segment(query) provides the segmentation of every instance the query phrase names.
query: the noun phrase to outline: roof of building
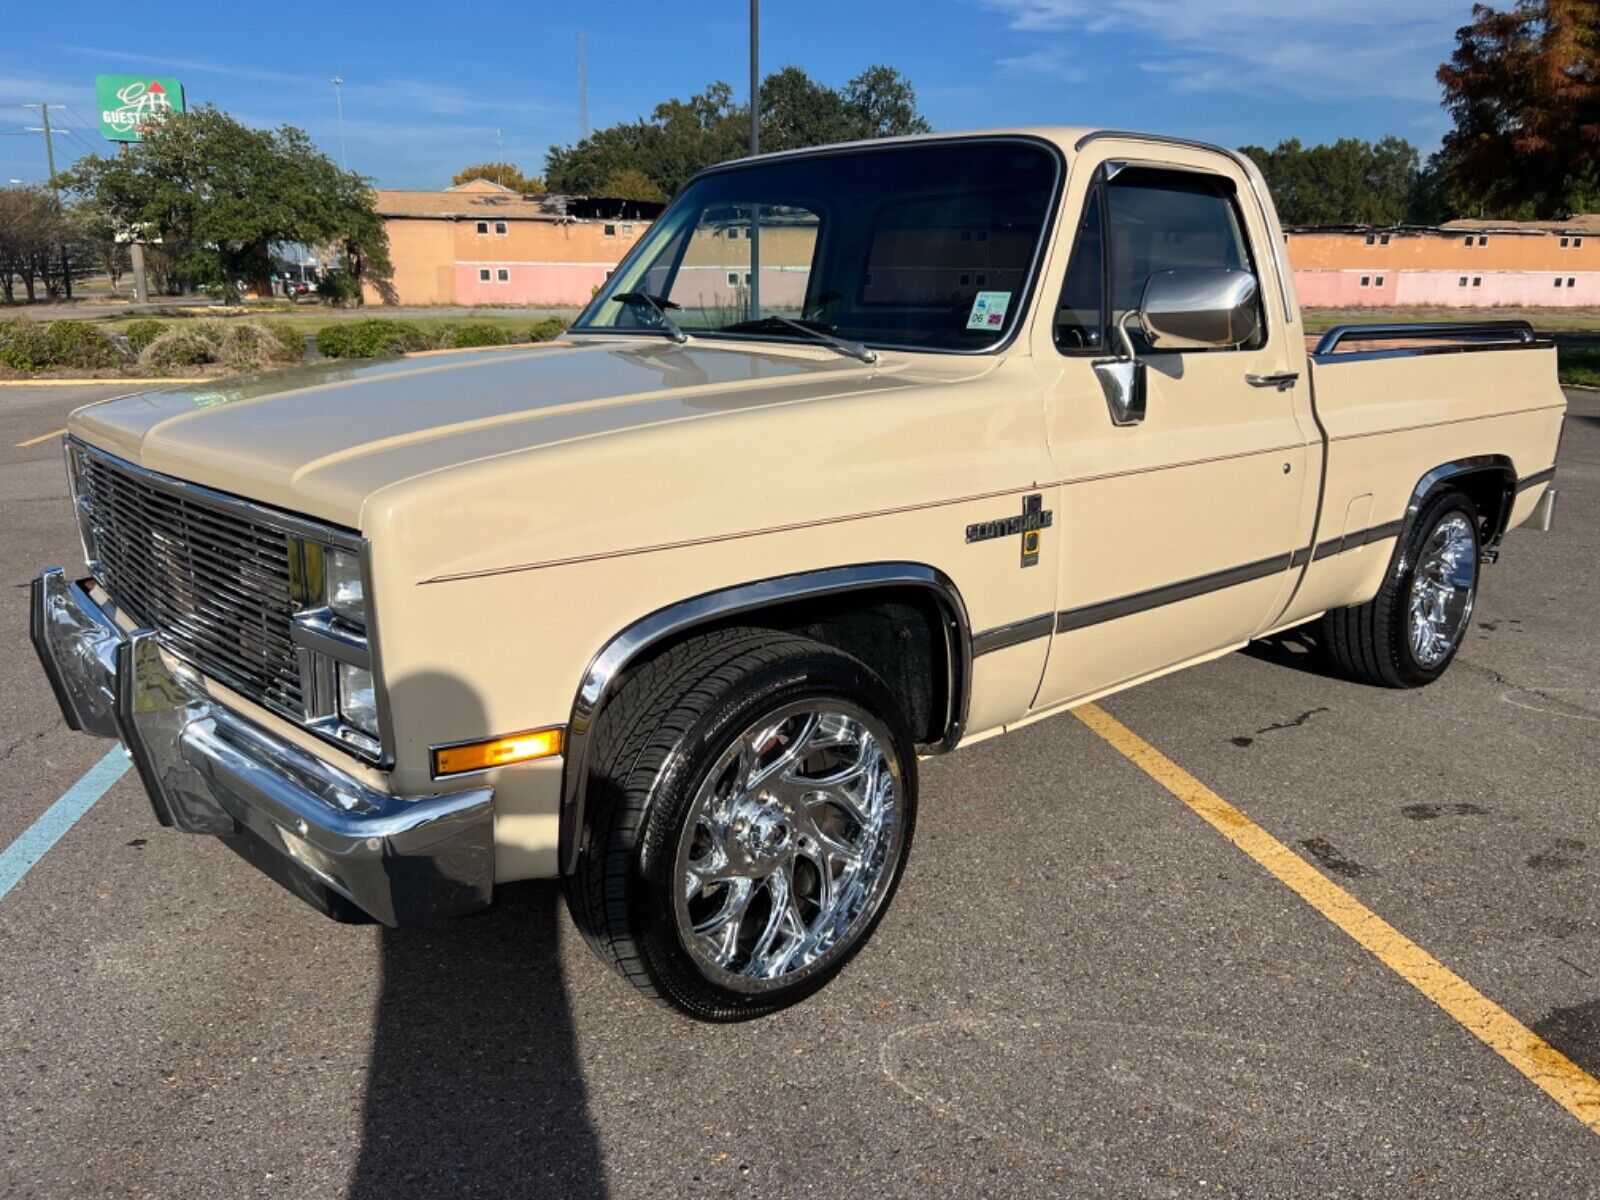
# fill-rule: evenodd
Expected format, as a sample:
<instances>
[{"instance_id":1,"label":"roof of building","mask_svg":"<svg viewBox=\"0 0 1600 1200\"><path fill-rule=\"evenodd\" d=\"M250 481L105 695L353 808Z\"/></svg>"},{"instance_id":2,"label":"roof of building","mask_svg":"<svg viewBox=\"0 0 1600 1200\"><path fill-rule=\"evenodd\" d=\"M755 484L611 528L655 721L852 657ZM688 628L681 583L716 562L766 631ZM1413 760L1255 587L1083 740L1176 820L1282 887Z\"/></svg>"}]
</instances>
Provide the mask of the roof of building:
<instances>
[{"instance_id":1,"label":"roof of building","mask_svg":"<svg viewBox=\"0 0 1600 1200\"><path fill-rule=\"evenodd\" d=\"M492 184L489 191L462 187L438 191L380 189L375 192L375 207L379 215L402 217L481 218L488 217L502 219L510 217L553 220L563 215L553 203L557 197L524 197Z\"/></svg>"},{"instance_id":2,"label":"roof of building","mask_svg":"<svg viewBox=\"0 0 1600 1200\"><path fill-rule=\"evenodd\" d=\"M443 190L451 192L482 192L512 195L516 194L514 190L500 183L483 178L473 178L454 185Z\"/></svg>"},{"instance_id":3,"label":"roof of building","mask_svg":"<svg viewBox=\"0 0 1600 1200\"><path fill-rule=\"evenodd\" d=\"M1536 221L1520 221L1477 219L1457 219L1438 225L1416 225L1404 224L1389 226L1352 224L1320 226L1287 226L1284 231L1291 234L1343 234L1355 236L1378 234L1401 236L1451 236L1463 233L1540 235L1558 234L1600 235L1600 213L1576 214L1564 220Z\"/></svg>"},{"instance_id":4,"label":"roof of building","mask_svg":"<svg viewBox=\"0 0 1600 1200\"><path fill-rule=\"evenodd\" d=\"M376 213L381 216L395 218L428 218L450 220L520 220L553 221L592 219L651 220L665 208L662 203L600 197L573 196L558 194L524 196L492 184L487 190L463 185L439 191L423 190L377 189L374 193Z\"/></svg>"},{"instance_id":5,"label":"roof of building","mask_svg":"<svg viewBox=\"0 0 1600 1200\"><path fill-rule=\"evenodd\" d=\"M1446 222L1441 228L1447 231L1456 230L1471 230L1476 232L1521 233L1561 233L1568 232L1600 234L1600 213L1584 213L1571 216L1563 220L1521 221L1482 219L1460 219Z\"/></svg>"}]
</instances>

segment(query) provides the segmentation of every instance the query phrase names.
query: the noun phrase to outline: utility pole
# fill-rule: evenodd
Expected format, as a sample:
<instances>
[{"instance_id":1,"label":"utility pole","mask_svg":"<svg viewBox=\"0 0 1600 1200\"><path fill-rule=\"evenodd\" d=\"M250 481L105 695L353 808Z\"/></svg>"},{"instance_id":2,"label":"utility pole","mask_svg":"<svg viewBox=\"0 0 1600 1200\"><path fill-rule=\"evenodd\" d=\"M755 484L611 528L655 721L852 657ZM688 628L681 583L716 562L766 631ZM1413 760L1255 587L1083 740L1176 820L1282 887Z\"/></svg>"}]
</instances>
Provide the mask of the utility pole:
<instances>
[{"instance_id":1,"label":"utility pole","mask_svg":"<svg viewBox=\"0 0 1600 1200\"><path fill-rule=\"evenodd\" d=\"M750 154L754 156L760 154L760 113L761 105L759 63L759 0L750 0ZM751 223L749 232L750 262L750 320L759 320L760 313L760 204L758 199L751 204Z\"/></svg>"},{"instance_id":2,"label":"utility pole","mask_svg":"<svg viewBox=\"0 0 1600 1200\"><path fill-rule=\"evenodd\" d=\"M48 180L57 213L62 211L57 180L53 148L53 140L49 119L49 103L29 104L25 107L37 108L41 114L42 128L38 131L43 132L47 158ZM70 267L64 238L59 248L63 285L66 299L72 299Z\"/></svg>"},{"instance_id":3,"label":"utility pole","mask_svg":"<svg viewBox=\"0 0 1600 1200\"><path fill-rule=\"evenodd\" d=\"M341 165L343 170L348 171L348 166L342 110L342 86L344 82L340 76L335 76L330 79L335 91L341 152Z\"/></svg>"},{"instance_id":4,"label":"utility pole","mask_svg":"<svg viewBox=\"0 0 1600 1200\"><path fill-rule=\"evenodd\" d=\"M585 32L580 30L578 34L579 140L587 139L591 134Z\"/></svg>"},{"instance_id":5,"label":"utility pole","mask_svg":"<svg viewBox=\"0 0 1600 1200\"><path fill-rule=\"evenodd\" d=\"M136 304L143 305L149 302L146 268L143 243L139 240L141 231L130 226L129 232L130 260L134 282L135 300ZM120 152L125 158L130 151L128 142L122 142L120 148Z\"/></svg>"}]
</instances>

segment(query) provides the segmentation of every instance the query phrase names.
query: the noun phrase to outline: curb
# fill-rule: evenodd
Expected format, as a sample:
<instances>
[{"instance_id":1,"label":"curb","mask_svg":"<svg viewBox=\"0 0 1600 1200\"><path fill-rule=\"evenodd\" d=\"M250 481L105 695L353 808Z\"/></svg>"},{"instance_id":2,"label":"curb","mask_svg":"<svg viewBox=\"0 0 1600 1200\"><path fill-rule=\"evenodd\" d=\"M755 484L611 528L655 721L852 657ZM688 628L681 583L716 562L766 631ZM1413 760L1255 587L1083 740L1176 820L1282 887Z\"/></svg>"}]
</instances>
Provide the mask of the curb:
<instances>
[{"instance_id":1,"label":"curb","mask_svg":"<svg viewBox=\"0 0 1600 1200\"><path fill-rule=\"evenodd\" d=\"M69 387L124 386L182 384L195 384L209 382L218 377L163 377L157 378L64 379L12 380L0 380L0 388L11 387Z\"/></svg>"}]
</instances>

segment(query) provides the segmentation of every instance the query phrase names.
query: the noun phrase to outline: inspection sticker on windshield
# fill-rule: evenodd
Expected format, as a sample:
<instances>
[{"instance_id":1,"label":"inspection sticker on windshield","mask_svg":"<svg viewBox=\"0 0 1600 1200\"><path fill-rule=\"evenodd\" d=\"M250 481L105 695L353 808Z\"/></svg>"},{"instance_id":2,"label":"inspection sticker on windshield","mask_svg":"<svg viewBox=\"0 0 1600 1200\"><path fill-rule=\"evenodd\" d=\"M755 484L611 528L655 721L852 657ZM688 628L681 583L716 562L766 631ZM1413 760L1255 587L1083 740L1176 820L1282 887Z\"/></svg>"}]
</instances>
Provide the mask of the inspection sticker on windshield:
<instances>
[{"instance_id":1,"label":"inspection sticker on windshield","mask_svg":"<svg viewBox=\"0 0 1600 1200\"><path fill-rule=\"evenodd\" d=\"M980 291L975 297L966 326L967 330L1000 329L1003 324L1012 293L1005 291Z\"/></svg>"}]
</instances>

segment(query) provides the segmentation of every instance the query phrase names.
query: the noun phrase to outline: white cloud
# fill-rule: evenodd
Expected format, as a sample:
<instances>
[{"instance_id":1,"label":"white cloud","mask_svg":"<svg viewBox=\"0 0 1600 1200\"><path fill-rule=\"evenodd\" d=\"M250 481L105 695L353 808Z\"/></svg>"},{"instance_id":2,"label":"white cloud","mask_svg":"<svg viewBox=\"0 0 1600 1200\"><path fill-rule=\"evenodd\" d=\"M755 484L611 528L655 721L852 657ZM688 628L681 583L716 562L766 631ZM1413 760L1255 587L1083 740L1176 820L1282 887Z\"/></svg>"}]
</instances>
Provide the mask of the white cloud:
<instances>
[{"instance_id":1,"label":"white cloud","mask_svg":"<svg viewBox=\"0 0 1600 1200\"><path fill-rule=\"evenodd\" d=\"M1000 58L997 64L1002 73L1018 75L1050 78L1061 82L1080 83L1088 80L1088 72L1073 61L1066 45L1055 44L1023 55Z\"/></svg>"},{"instance_id":2,"label":"white cloud","mask_svg":"<svg viewBox=\"0 0 1600 1200\"><path fill-rule=\"evenodd\" d=\"M1287 93L1310 99L1339 99L1355 95L1431 103L1438 95L1432 74L1451 49L1454 30L1470 19L1470 0L1178 0L979 0L983 7L1003 15L1009 28L1024 33L1068 39L1112 35L1135 44L1145 70L1165 78L1174 92L1232 91L1267 95ZM1068 43L1054 40L1025 57L1048 53Z\"/></svg>"}]
</instances>

